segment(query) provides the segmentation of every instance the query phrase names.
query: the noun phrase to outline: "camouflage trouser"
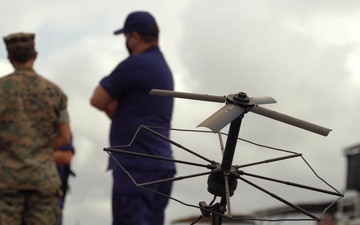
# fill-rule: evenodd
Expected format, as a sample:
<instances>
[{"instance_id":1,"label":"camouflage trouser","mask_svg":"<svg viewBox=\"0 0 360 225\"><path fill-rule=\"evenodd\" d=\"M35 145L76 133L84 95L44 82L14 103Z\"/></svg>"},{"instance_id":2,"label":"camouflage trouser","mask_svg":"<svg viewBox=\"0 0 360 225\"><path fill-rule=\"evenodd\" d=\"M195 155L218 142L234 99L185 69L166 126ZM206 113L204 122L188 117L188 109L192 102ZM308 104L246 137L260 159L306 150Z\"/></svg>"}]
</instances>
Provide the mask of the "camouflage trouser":
<instances>
[{"instance_id":1,"label":"camouflage trouser","mask_svg":"<svg viewBox=\"0 0 360 225\"><path fill-rule=\"evenodd\" d=\"M60 208L58 202L58 195L59 191L54 189L32 190L8 190L0 189L0 225L20 225L23 218L27 225L57 225L60 217Z\"/></svg>"}]
</instances>

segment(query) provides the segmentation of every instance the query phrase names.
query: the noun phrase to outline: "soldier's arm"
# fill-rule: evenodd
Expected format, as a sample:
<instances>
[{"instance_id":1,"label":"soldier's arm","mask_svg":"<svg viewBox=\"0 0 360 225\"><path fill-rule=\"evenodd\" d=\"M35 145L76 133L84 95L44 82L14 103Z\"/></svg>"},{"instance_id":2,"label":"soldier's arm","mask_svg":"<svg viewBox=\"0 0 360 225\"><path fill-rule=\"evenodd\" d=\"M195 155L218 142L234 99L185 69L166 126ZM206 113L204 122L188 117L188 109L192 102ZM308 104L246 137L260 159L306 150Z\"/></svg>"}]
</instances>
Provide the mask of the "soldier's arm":
<instances>
[{"instance_id":1,"label":"soldier's arm","mask_svg":"<svg viewBox=\"0 0 360 225\"><path fill-rule=\"evenodd\" d=\"M69 165L71 162L73 154L73 152L70 148L69 150L54 150L53 155L55 161L57 165Z\"/></svg>"},{"instance_id":2,"label":"soldier's arm","mask_svg":"<svg viewBox=\"0 0 360 225\"><path fill-rule=\"evenodd\" d=\"M70 127L69 123L58 123L57 126L57 132L54 137L53 140L53 148L56 149L64 145L68 144L71 140L71 134Z\"/></svg>"}]
</instances>

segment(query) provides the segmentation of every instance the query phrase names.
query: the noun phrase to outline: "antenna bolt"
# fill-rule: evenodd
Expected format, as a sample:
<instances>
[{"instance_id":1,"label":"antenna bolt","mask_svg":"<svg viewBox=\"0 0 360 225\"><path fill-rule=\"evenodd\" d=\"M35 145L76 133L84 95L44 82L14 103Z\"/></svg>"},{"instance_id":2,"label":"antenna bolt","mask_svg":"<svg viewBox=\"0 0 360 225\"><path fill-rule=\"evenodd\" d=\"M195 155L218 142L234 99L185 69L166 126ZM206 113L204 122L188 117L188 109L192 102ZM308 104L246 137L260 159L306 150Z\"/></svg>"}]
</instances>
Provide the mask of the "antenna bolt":
<instances>
[{"instance_id":1,"label":"antenna bolt","mask_svg":"<svg viewBox=\"0 0 360 225\"><path fill-rule=\"evenodd\" d=\"M238 94L236 96L237 98L242 99L246 99L247 98L247 94L244 92L238 92Z\"/></svg>"},{"instance_id":2,"label":"antenna bolt","mask_svg":"<svg viewBox=\"0 0 360 225\"><path fill-rule=\"evenodd\" d=\"M245 92L238 92L238 93L234 95L234 99L239 101L242 102L249 102L250 99Z\"/></svg>"}]
</instances>

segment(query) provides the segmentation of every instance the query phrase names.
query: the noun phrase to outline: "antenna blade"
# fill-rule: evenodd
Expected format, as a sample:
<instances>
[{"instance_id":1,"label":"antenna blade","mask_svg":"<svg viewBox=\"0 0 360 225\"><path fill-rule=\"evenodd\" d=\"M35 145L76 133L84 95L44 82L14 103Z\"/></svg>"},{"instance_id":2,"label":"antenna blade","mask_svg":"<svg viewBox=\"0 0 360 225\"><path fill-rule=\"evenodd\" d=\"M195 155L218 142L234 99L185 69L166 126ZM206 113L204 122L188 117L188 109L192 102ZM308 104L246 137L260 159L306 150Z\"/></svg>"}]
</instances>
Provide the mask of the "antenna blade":
<instances>
[{"instance_id":1,"label":"antenna blade","mask_svg":"<svg viewBox=\"0 0 360 225\"><path fill-rule=\"evenodd\" d=\"M196 100L209 101L213 102L217 102L224 103L227 99L227 97L225 96L218 96L203 94L188 93L184 92L180 92L165 90L156 89L152 89L150 92L151 95L163 96L167 96L181 98Z\"/></svg>"},{"instance_id":2,"label":"antenna blade","mask_svg":"<svg viewBox=\"0 0 360 225\"><path fill-rule=\"evenodd\" d=\"M249 98L252 99L255 103L255 104L259 105L262 104L266 104L277 103L275 99L271 97L267 96L261 96L259 97L253 97Z\"/></svg>"},{"instance_id":3,"label":"antenna blade","mask_svg":"<svg viewBox=\"0 0 360 225\"><path fill-rule=\"evenodd\" d=\"M231 122L239 116L245 112L245 110L239 106L234 104L227 104L224 106L196 127L206 127L213 131L215 133L219 133L221 129L222 129Z\"/></svg>"},{"instance_id":4,"label":"antenna blade","mask_svg":"<svg viewBox=\"0 0 360 225\"><path fill-rule=\"evenodd\" d=\"M289 124L290 125L316 133L320 135L327 136L331 130L327 128L298 119L284 114L279 113L275 111L271 110L270 110L256 105L249 110L252 111L252 112L272 119Z\"/></svg>"}]
</instances>

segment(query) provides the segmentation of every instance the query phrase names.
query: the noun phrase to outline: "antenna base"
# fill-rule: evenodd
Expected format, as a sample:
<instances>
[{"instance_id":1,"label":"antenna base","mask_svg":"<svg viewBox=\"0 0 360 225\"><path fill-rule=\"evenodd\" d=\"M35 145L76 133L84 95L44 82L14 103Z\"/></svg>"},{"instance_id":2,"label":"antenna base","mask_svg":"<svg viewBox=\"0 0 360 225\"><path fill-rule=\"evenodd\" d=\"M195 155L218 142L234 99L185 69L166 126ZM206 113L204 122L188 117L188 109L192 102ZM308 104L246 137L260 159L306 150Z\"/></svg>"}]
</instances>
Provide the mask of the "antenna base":
<instances>
[{"instance_id":1,"label":"antenna base","mask_svg":"<svg viewBox=\"0 0 360 225\"><path fill-rule=\"evenodd\" d=\"M230 176L224 176L223 171L219 171L213 173L209 175L208 180L208 187L207 189L211 194L222 197L226 197L226 190L227 192L225 185L225 179L228 179L229 192L229 196L232 196L237 186L237 178L231 174L228 175Z\"/></svg>"}]
</instances>

